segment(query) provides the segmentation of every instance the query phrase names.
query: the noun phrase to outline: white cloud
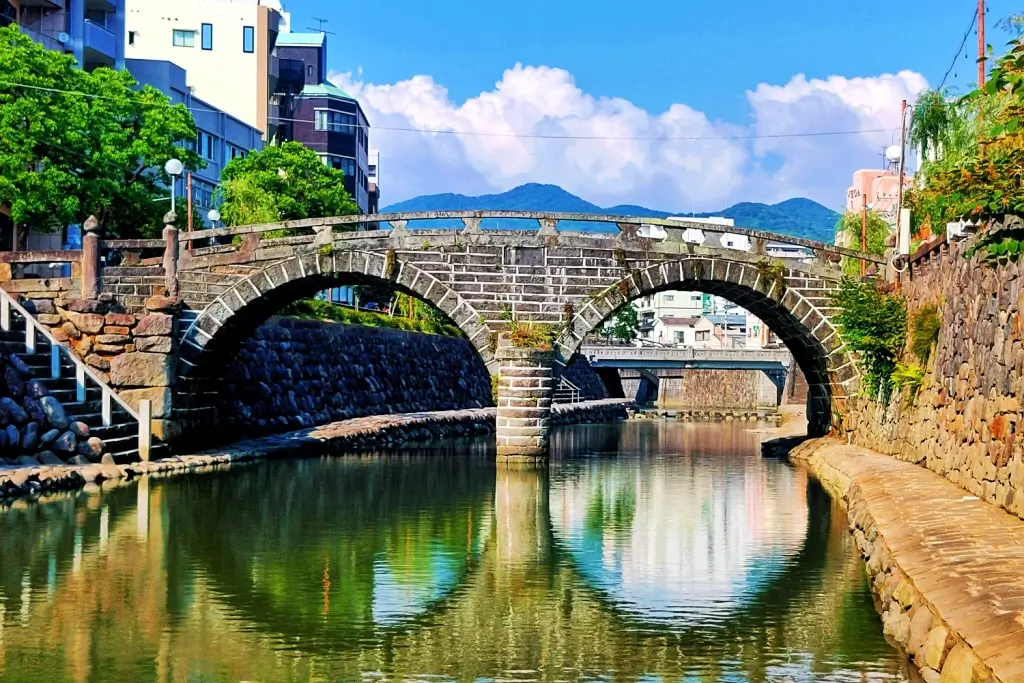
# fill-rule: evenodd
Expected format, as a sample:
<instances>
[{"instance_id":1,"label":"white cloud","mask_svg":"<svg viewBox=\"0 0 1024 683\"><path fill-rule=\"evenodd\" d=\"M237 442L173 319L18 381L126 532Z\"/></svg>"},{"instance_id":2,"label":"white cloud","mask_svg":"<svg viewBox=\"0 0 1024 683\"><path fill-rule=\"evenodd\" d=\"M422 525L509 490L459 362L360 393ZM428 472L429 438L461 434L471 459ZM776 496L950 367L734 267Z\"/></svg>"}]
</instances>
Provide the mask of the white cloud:
<instances>
[{"instance_id":1,"label":"white cloud","mask_svg":"<svg viewBox=\"0 0 1024 683\"><path fill-rule=\"evenodd\" d=\"M856 79L807 79L800 74L783 86L763 84L746 94L752 113L749 126L712 121L705 114L679 102L660 113L651 113L623 99L591 96L578 88L571 74L557 68L515 65L491 89L458 105L431 76L421 75L394 84L376 85L349 74L330 74L333 81L359 99L370 120L372 145L381 151L381 186L385 205L420 194L451 192L474 194L503 191L525 182L553 183L600 205L630 203L671 210L712 210L739 201L774 201L803 195L835 207L842 203L853 170L879 163L878 151L891 140L891 133L812 138L667 140L621 139L550 139L489 135L459 135L388 130L406 129L600 138L695 138L897 128L900 102L927 86L923 77L910 71Z\"/></svg>"}]
</instances>

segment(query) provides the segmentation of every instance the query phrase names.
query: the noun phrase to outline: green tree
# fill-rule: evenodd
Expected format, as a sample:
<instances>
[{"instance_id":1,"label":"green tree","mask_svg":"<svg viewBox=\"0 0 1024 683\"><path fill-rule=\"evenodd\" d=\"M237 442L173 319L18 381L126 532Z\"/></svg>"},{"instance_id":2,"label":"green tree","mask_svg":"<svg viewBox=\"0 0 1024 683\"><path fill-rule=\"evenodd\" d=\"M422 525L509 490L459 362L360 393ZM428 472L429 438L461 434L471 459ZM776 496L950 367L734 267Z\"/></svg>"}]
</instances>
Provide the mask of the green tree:
<instances>
[{"instance_id":1,"label":"green tree","mask_svg":"<svg viewBox=\"0 0 1024 683\"><path fill-rule=\"evenodd\" d=\"M885 241L890 232L890 225L875 212L867 211L866 248L867 253L880 256L884 255L886 249ZM861 246L861 233L863 225L863 218L860 212L847 212L841 216L836 225L836 231L837 237L842 236L843 242L851 248L859 250ZM844 257L841 264L844 273L854 278L860 275L860 260Z\"/></svg>"},{"instance_id":2,"label":"green tree","mask_svg":"<svg viewBox=\"0 0 1024 683\"><path fill-rule=\"evenodd\" d=\"M626 304L616 312L612 318L607 322L605 328L610 336L616 339L628 342L633 340L638 336L639 320L637 310L632 304Z\"/></svg>"},{"instance_id":3,"label":"green tree","mask_svg":"<svg viewBox=\"0 0 1024 683\"><path fill-rule=\"evenodd\" d=\"M221 189L223 202L220 210L223 219L228 226L355 214L360 210L345 189L343 172L325 165L317 154L299 142L286 142L280 145L272 145L243 157L236 157L223 169Z\"/></svg>"},{"instance_id":4,"label":"green tree","mask_svg":"<svg viewBox=\"0 0 1024 683\"><path fill-rule=\"evenodd\" d=\"M52 231L95 215L108 236L132 237L158 234L165 209L153 200L168 195L162 166L169 158L178 157L189 171L201 168L202 160L185 146L197 135L193 120L185 106L171 104L168 98L153 87L141 87L127 72L101 68L89 73L75 67L73 57L47 50L11 26L0 28L0 152L0 205L8 205L13 221L35 231Z\"/></svg>"}]
</instances>

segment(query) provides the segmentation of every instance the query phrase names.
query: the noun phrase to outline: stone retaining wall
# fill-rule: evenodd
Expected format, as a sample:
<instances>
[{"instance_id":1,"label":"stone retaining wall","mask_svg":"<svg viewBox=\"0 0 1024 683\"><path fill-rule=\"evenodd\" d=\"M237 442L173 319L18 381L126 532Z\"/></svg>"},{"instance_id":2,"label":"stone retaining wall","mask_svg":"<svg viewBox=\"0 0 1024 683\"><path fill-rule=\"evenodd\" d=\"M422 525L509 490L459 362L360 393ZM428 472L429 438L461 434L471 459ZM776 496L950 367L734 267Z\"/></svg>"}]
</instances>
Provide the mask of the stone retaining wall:
<instances>
[{"instance_id":1,"label":"stone retaining wall","mask_svg":"<svg viewBox=\"0 0 1024 683\"><path fill-rule=\"evenodd\" d=\"M840 407L843 435L856 444L926 467L979 497L1024 519L1024 441L1018 438L1021 427L1021 401L1024 396L1024 262L994 267L963 258L963 245L955 245L926 269L916 268L914 279L903 287L911 316L929 303L938 306L942 322L938 343L932 354L924 384L917 396L904 393L885 407L861 397L851 397Z\"/></svg>"},{"instance_id":2,"label":"stone retaining wall","mask_svg":"<svg viewBox=\"0 0 1024 683\"><path fill-rule=\"evenodd\" d=\"M146 474L189 473L272 457L308 457L349 453L367 449L405 447L441 439L493 434L495 430L495 408L476 409L362 417L281 434L240 441L226 448L209 450L195 455L174 456L149 462L120 465L109 462L76 466L69 465L10 467L0 466L0 506L24 497L35 498L50 492L77 489L89 484L129 479ZM552 410L552 419L561 425L610 421L622 418L630 402L615 399L555 406Z\"/></svg>"},{"instance_id":3,"label":"stone retaining wall","mask_svg":"<svg viewBox=\"0 0 1024 683\"><path fill-rule=\"evenodd\" d=\"M659 407L703 410L777 408L781 394L780 385L775 383L765 372L758 370L681 369L655 371L659 379L659 394L657 403Z\"/></svg>"},{"instance_id":4,"label":"stone retaining wall","mask_svg":"<svg viewBox=\"0 0 1024 683\"><path fill-rule=\"evenodd\" d=\"M882 506L894 503L886 490L885 478L897 476L870 465L850 465L872 458L886 460L877 454L865 454L862 448L844 446L832 439L815 439L796 446L788 457L806 465L834 499L846 508L850 531L863 558L885 634L900 648L919 670L923 680L929 683L996 683L1011 678L999 677L1006 672L999 661L1006 652L985 646L979 654L967 640L985 641L980 634L997 627L991 619L985 619L990 600L985 587L952 571L956 566L979 566L968 543L955 543L942 534L948 529L910 527L899 531L892 523L893 509L883 511ZM940 566L940 561L927 562L917 550L921 534L927 532L939 534L935 542L950 551L940 553L951 566ZM997 603L989 616L999 613L1012 618L1015 605ZM959 630L943 617L944 610L955 622L975 624L973 631ZM1008 586L1014 579L999 565L992 570ZM921 580L924 576L937 577L922 590L909 573ZM886 533L879 528L875 515L886 516ZM1011 633L1012 627L998 625L1003 631L992 631L994 636ZM995 563L1001 558L989 556L988 561ZM997 533L996 529L984 529L988 533Z\"/></svg>"},{"instance_id":5,"label":"stone retaining wall","mask_svg":"<svg viewBox=\"0 0 1024 683\"><path fill-rule=\"evenodd\" d=\"M226 375L219 396L218 423L234 434L270 433L369 415L482 408L493 405L491 379L476 350L466 340L397 330L278 317L261 326L240 350ZM566 376L582 390L584 399L601 399L607 396L597 375L584 361L571 364Z\"/></svg>"}]
</instances>

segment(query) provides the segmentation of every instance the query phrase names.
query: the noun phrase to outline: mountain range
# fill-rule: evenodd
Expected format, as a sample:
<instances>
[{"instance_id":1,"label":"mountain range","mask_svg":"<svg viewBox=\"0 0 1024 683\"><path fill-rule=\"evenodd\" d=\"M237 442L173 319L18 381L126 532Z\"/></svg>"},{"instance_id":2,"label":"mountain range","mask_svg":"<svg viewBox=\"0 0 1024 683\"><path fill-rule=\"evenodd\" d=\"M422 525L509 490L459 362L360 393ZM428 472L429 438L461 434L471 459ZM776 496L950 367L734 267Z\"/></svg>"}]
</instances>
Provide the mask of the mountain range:
<instances>
[{"instance_id":1,"label":"mountain range","mask_svg":"<svg viewBox=\"0 0 1024 683\"><path fill-rule=\"evenodd\" d=\"M451 193L419 196L382 208L380 213L403 212L489 210L571 212L663 218L670 216L690 216L698 218L717 216L734 219L736 226L759 229L785 235L830 243L834 242L835 226L840 216L837 212L809 199L795 198L771 205L751 202L742 202L719 211L691 214L682 214L651 209L635 205L597 206L555 185L530 183L514 188L504 193L472 196ZM617 229L613 224L571 222L560 226L564 229L577 229L614 233ZM483 227L492 228L497 227L518 228L510 221L486 220ZM462 227L459 220L431 221L431 227Z\"/></svg>"}]
</instances>

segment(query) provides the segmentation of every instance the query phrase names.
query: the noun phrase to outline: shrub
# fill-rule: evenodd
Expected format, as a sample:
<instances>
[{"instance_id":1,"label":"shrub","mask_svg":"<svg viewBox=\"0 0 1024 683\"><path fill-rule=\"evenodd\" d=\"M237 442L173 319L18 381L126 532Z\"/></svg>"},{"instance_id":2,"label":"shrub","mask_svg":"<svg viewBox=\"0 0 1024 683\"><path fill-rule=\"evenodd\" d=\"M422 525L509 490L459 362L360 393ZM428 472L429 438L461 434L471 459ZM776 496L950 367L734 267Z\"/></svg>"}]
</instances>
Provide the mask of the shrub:
<instances>
[{"instance_id":1,"label":"shrub","mask_svg":"<svg viewBox=\"0 0 1024 683\"><path fill-rule=\"evenodd\" d=\"M862 283L845 277L833 299L833 304L841 310L835 317L841 338L851 350L860 354L864 372L862 389L870 396L887 400L892 386L892 376L896 368L896 360L903 349L906 341L907 311L905 302L900 295L882 291L875 283Z\"/></svg>"},{"instance_id":2,"label":"shrub","mask_svg":"<svg viewBox=\"0 0 1024 683\"><path fill-rule=\"evenodd\" d=\"M545 351L551 351L557 336L557 330L554 326L533 322L520 323L513 320L509 333L509 340L514 347L529 348Z\"/></svg>"},{"instance_id":3,"label":"shrub","mask_svg":"<svg viewBox=\"0 0 1024 683\"><path fill-rule=\"evenodd\" d=\"M897 363L896 367L891 376L891 381L894 388L898 391L904 388L908 388L915 394L922 386L925 375L924 368L915 364L911 364Z\"/></svg>"},{"instance_id":4,"label":"shrub","mask_svg":"<svg viewBox=\"0 0 1024 683\"><path fill-rule=\"evenodd\" d=\"M415 332L456 337L464 337L462 331L456 326L431 320L412 320L402 317L393 317L386 314L362 311L336 305L329 302L317 300L300 300L282 309L279 314L289 316L308 319L325 320L334 322L404 330Z\"/></svg>"},{"instance_id":5,"label":"shrub","mask_svg":"<svg viewBox=\"0 0 1024 683\"><path fill-rule=\"evenodd\" d=\"M910 342L910 349L925 367L930 358L932 348L938 339L941 323L937 307L932 303L919 309L912 317L912 326Z\"/></svg>"}]
</instances>

